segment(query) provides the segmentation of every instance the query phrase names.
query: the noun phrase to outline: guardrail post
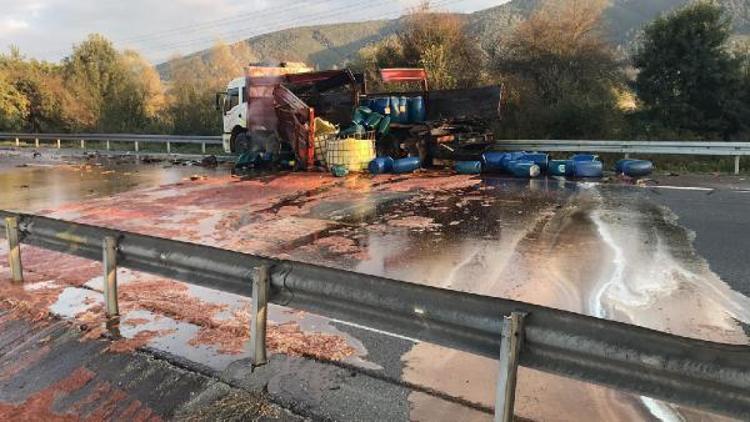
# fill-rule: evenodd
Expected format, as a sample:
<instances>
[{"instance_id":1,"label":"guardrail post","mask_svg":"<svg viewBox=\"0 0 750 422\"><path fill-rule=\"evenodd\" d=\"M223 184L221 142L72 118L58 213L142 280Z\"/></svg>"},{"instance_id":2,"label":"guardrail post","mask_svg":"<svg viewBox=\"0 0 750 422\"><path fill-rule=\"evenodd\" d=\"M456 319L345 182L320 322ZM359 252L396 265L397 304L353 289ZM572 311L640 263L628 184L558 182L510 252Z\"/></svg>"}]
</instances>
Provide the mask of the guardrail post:
<instances>
[{"instance_id":1,"label":"guardrail post","mask_svg":"<svg viewBox=\"0 0 750 422\"><path fill-rule=\"evenodd\" d=\"M35 147L38 148L39 148L39 138L35 138Z\"/></svg>"},{"instance_id":2,"label":"guardrail post","mask_svg":"<svg viewBox=\"0 0 750 422\"><path fill-rule=\"evenodd\" d=\"M81 139L80 141L80 145L81 149L85 149L85 140Z\"/></svg>"},{"instance_id":3,"label":"guardrail post","mask_svg":"<svg viewBox=\"0 0 750 422\"><path fill-rule=\"evenodd\" d=\"M5 220L6 236L9 246L8 257L11 274L11 278L13 282L23 282L23 276L21 259L20 240L18 224L18 220L17 217L6 217Z\"/></svg>"},{"instance_id":4,"label":"guardrail post","mask_svg":"<svg viewBox=\"0 0 750 422\"><path fill-rule=\"evenodd\" d=\"M103 239L103 255L104 277L103 291L104 291L106 314L108 318L116 317L119 313L117 290L117 241L113 236L108 236Z\"/></svg>"},{"instance_id":5,"label":"guardrail post","mask_svg":"<svg viewBox=\"0 0 750 422\"><path fill-rule=\"evenodd\" d=\"M630 155L629 153L625 153L624 158L625 159L630 159Z\"/></svg>"},{"instance_id":6,"label":"guardrail post","mask_svg":"<svg viewBox=\"0 0 750 422\"><path fill-rule=\"evenodd\" d=\"M139 143L138 141L134 141L134 146L135 152L139 152Z\"/></svg>"},{"instance_id":7,"label":"guardrail post","mask_svg":"<svg viewBox=\"0 0 750 422\"><path fill-rule=\"evenodd\" d=\"M110 145L110 141L108 140L106 140L106 150L109 151L111 147Z\"/></svg>"},{"instance_id":8,"label":"guardrail post","mask_svg":"<svg viewBox=\"0 0 750 422\"><path fill-rule=\"evenodd\" d=\"M170 154L171 152L171 144L168 140L166 143L167 154Z\"/></svg>"},{"instance_id":9,"label":"guardrail post","mask_svg":"<svg viewBox=\"0 0 750 422\"><path fill-rule=\"evenodd\" d=\"M61 140L59 139L56 140L57 145L57 149L61 149Z\"/></svg>"},{"instance_id":10,"label":"guardrail post","mask_svg":"<svg viewBox=\"0 0 750 422\"><path fill-rule=\"evenodd\" d=\"M500 369L498 380L496 394L495 415L494 422L512 422L513 418L515 394L520 351L523 342L524 320L526 314L517 312L513 312L509 317L505 317L503 322L500 358Z\"/></svg>"},{"instance_id":11,"label":"guardrail post","mask_svg":"<svg viewBox=\"0 0 750 422\"><path fill-rule=\"evenodd\" d=\"M266 348L266 329L268 309L267 305L268 301L268 294L270 282L270 268L267 264L254 268L252 279L252 297L251 320L251 333L250 338L251 344L250 357L253 367L261 366L267 363Z\"/></svg>"},{"instance_id":12,"label":"guardrail post","mask_svg":"<svg viewBox=\"0 0 750 422\"><path fill-rule=\"evenodd\" d=\"M19 147L20 145L20 140L17 136L15 139L15 143L16 147Z\"/></svg>"},{"instance_id":13,"label":"guardrail post","mask_svg":"<svg viewBox=\"0 0 750 422\"><path fill-rule=\"evenodd\" d=\"M206 143L204 142L201 143L201 148L202 154L206 155Z\"/></svg>"},{"instance_id":14,"label":"guardrail post","mask_svg":"<svg viewBox=\"0 0 750 422\"><path fill-rule=\"evenodd\" d=\"M734 174L736 175L740 174L740 159L741 157L739 155L734 157Z\"/></svg>"}]
</instances>

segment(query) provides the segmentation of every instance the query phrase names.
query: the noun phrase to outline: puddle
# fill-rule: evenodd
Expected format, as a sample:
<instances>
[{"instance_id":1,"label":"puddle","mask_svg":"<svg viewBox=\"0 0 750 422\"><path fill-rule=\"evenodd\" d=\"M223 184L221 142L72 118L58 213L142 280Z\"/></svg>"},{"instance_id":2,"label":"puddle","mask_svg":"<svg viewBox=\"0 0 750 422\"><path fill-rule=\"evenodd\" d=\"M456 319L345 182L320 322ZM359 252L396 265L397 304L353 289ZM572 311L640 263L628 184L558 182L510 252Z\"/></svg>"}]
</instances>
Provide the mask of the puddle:
<instances>
[{"instance_id":1,"label":"puddle","mask_svg":"<svg viewBox=\"0 0 750 422\"><path fill-rule=\"evenodd\" d=\"M32 212L56 207L69 202L110 196L129 191L177 183L194 174L207 175L214 175L223 170L198 167L172 166L165 168L167 163L152 165L141 165L125 162L110 160L93 161L89 162L77 159L70 159L70 164L61 161L37 164L33 161L26 163L26 167L14 167L20 160L6 157L0 160L0 192L4 192L0 199L0 209L7 209L24 212Z\"/></svg>"}]
</instances>

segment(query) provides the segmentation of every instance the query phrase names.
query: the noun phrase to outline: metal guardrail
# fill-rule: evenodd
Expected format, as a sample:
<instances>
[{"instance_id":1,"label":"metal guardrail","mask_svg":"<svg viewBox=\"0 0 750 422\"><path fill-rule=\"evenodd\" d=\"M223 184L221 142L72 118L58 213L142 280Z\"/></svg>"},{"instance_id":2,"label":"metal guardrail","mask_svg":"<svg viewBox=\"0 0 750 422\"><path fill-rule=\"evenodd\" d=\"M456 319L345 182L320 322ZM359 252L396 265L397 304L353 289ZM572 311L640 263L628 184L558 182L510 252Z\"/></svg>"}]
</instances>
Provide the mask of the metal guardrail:
<instances>
[{"instance_id":1,"label":"metal guardrail","mask_svg":"<svg viewBox=\"0 0 750 422\"><path fill-rule=\"evenodd\" d=\"M58 149L62 149L62 141L71 141L78 142L81 149L86 149L86 141L94 141L105 142L105 150L112 150L111 146L111 142L132 142L134 145L134 151L139 152L141 143L166 144L167 153L171 153L172 144L197 144L201 145L201 151L205 155L207 145L222 145L222 136L186 136L164 135L136 134L69 134L37 133L33 134L25 133L0 133L0 139L14 140L16 146L21 146L21 141L33 141L36 148L43 146L42 141L54 142L54 146Z\"/></svg>"},{"instance_id":2,"label":"metal guardrail","mask_svg":"<svg viewBox=\"0 0 750 422\"><path fill-rule=\"evenodd\" d=\"M610 140L500 140L492 149L503 150L536 150L548 152L585 152L618 153L628 155L632 153L668 155L700 155L731 156L735 157L735 174L740 173L740 156L750 156L750 142L668 141L632 141ZM110 150L110 142L134 142L135 152L139 151L139 143L155 143L166 144L167 152L171 152L171 144L202 144L202 153L206 154L206 145L222 145L222 136L187 136L132 134L56 134L0 133L0 139L15 140L16 146L20 146L20 140L33 140L36 147L40 147L40 141L55 141L58 149L61 148L61 141L77 141L84 150L86 141L106 141L106 150Z\"/></svg>"},{"instance_id":3,"label":"metal guardrail","mask_svg":"<svg viewBox=\"0 0 750 422\"><path fill-rule=\"evenodd\" d=\"M565 152L584 152L621 153L627 155L633 153L663 155L696 155L735 156L735 175L740 172L740 156L750 156L750 142L668 141L631 141L609 140L500 140L495 148L499 150L536 150L550 152L560 151Z\"/></svg>"},{"instance_id":4,"label":"metal guardrail","mask_svg":"<svg viewBox=\"0 0 750 422\"><path fill-rule=\"evenodd\" d=\"M504 420L508 420L508 399L512 413L514 361L523 366L650 397L744 419L750 419L750 347L715 343L676 336L639 327L515 301L442 289L310 264L270 258L37 216L0 211L0 215L11 238L15 220L21 243L95 260L106 259L109 276L112 268L112 239L117 239L116 259L117 265L249 297L252 291L260 291L270 302L496 359L503 362L496 409L505 409ZM256 268L267 268L267 291L258 288L261 278L251 276ZM254 297L254 312L259 311Z\"/></svg>"}]
</instances>

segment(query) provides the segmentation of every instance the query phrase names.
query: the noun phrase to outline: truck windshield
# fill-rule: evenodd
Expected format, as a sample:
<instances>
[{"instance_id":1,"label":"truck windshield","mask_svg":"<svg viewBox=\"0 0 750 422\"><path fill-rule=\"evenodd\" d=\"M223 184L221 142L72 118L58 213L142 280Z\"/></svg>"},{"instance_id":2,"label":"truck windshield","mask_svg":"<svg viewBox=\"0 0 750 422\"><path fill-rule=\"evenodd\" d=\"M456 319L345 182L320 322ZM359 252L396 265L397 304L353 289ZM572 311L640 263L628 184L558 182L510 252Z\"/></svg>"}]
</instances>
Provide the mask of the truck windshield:
<instances>
[{"instance_id":1,"label":"truck windshield","mask_svg":"<svg viewBox=\"0 0 750 422\"><path fill-rule=\"evenodd\" d=\"M231 110L239 104L239 88L231 88L227 90L227 98L225 102L225 114Z\"/></svg>"}]
</instances>

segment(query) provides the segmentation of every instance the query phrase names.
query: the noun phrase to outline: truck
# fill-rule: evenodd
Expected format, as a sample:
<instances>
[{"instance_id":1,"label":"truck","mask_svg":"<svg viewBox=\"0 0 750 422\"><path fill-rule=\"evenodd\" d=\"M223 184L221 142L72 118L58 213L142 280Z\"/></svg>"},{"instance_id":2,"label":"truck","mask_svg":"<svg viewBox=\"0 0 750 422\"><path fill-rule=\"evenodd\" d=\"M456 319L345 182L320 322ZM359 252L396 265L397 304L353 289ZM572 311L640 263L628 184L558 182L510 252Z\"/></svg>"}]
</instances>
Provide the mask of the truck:
<instances>
[{"instance_id":1,"label":"truck","mask_svg":"<svg viewBox=\"0 0 750 422\"><path fill-rule=\"evenodd\" d=\"M254 131L274 131L276 122L270 116L273 112L273 103L268 101L268 92L261 89L247 89L249 79L254 78L267 78L280 80L279 78L290 73L307 73L314 70L303 63L283 62L276 66L248 66L245 70L245 75L231 80L227 86L227 90L216 94L216 109L221 111L223 127L222 141L226 154L239 154L247 148L249 140L248 133Z\"/></svg>"},{"instance_id":2,"label":"truck","mask_svg":"<svg viewBox=\"0 0 750 422\"><path fill-rule=\"evenodd\" d=\"M409 124L393 123L389 135L377 141L378 154L396 156L419 155L425 165L433 164L435 160L468 159L479 156L494 142L491 126L499 120L503 86L495 86L467 89L443 90L429 90L427 72L423 69L380 69L382 86L395 86L400 89L381 92L369 92L365 77L348 69L314 71L301 64L283 64L277 67L252 66L247 68L245 77L234 79L228 84L226 92L217 95L217 107L222 110L224 126L223 140L225 152L233 154L241 154L249 152L272 153L279 157L290 158L298 169L311 169L316 167L314 152L315 120L317 116L342 127L352 124L352 114L357 108L375 98L411 96L422 96L426 112L426 120Z\"/></svg>"}]
</instances>

